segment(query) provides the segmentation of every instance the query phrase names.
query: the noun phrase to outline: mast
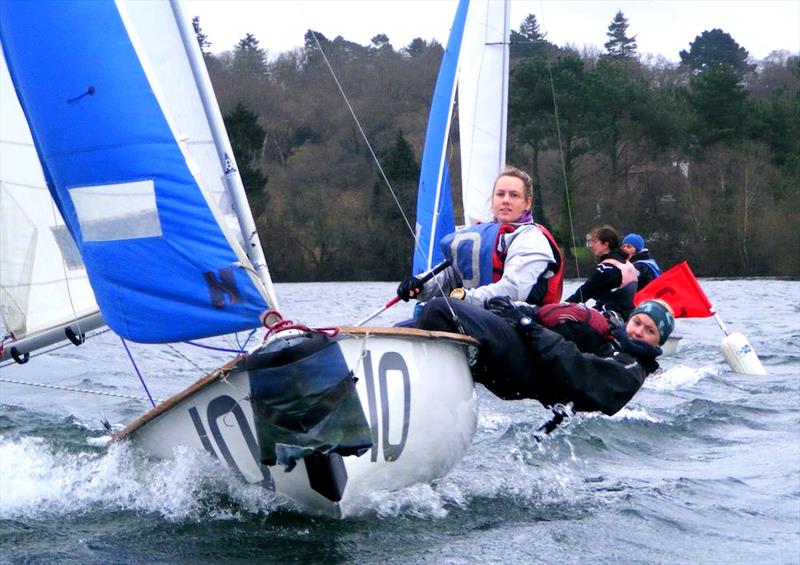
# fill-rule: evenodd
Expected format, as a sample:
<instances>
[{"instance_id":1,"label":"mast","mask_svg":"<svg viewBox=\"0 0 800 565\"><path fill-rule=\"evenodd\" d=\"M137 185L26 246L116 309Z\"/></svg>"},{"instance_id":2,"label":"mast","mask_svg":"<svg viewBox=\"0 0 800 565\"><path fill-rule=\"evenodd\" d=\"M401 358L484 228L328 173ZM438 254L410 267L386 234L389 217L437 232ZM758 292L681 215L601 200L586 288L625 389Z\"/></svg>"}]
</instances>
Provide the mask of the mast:
<instances>
[{"instance_id":1,"label":"mast","mask_svg":"<svg viewBox=\"0 0 800 565\"><path fill-rule=\"evenodd\" d=\"M233 207L238 219L245 245L245 251L265 289L267 302L276 309L278 304L261 243L238 170L235 159L224 125L222 118L196 37L184 13L179 0L169 0L189 62L195 82L201 97L203 107L224 173L225 184L232 199Z\"/></svg>"}]
</instances>

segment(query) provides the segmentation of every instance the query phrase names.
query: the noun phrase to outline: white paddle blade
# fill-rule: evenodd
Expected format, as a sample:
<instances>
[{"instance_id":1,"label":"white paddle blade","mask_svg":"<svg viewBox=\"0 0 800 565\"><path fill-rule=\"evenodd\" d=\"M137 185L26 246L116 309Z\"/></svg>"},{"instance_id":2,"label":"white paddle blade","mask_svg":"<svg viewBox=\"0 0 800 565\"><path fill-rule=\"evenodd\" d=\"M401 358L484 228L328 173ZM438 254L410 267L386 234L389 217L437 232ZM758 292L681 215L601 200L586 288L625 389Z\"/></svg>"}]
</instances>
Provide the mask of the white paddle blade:
<instances>
[{"instance_id":1,"label":"white paddle blade","mask_svg":"<svg viewBox=\"0 0 800 565\"><path fill-rule=\"evenodd\" d=\"M720 345L721 350L726 361L733 371L737 373L755 375L765 375L767 374L760 360L747 339L743 334L737 332L726 336L722 341Z\"/></svg>"}]
</instances>

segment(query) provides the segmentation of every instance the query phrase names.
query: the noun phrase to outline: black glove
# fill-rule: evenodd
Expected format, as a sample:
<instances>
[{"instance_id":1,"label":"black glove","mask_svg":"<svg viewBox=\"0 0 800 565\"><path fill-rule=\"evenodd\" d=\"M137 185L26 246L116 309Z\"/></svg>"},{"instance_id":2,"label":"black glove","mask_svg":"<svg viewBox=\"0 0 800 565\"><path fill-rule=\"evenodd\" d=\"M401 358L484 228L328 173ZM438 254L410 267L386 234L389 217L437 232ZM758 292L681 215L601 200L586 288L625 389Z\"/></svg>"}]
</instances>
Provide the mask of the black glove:
<instances>
[{"instance_id":1,"label":"black glove","mask_svg":"<svg viewBox=\"0 0 800 565\"><path fill-rule=\"evenodd\" d=\"M423 290L424 284L421 280L413 276L409 276L401 281L397 289L397 296L407 303L410 298L413 298Z\"/></svg>"},{"instance_id":2,"label":"black glove","mask_svg":"<svg viewBox=\"0 0 800 565\"><path fill-rule=\"evenodd\" d=\"M483 306L488 310L502 318L510 325L519 331L524 332L528 332L538 325L536 321L536 316L538 312L538 308L532 306L513 303L509 297L495 297L488 299Z\"/></svg>"}]
</instances>

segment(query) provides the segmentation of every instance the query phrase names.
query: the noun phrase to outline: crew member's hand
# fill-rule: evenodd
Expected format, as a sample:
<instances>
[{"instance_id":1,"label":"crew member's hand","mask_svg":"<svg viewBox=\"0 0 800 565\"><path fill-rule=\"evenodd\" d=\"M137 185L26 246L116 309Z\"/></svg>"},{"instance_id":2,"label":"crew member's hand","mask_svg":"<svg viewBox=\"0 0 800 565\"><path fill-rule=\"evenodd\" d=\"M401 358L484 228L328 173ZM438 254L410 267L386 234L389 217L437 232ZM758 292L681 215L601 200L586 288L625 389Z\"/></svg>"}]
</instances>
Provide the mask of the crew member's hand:
<instances>
[{"instance_id":1,"label":"crew member's hand","mask_svg":"<svg viewBox=\"0 0 800 565\"><path fill-rule=\"evenodd\" d=\"M537 308L533 306L513 303L509 297L493 297L485 302L484 307L488 310L502 318L510 325L519 331L526 332L539 324L536 321Z\"/></svg>"},{"instance_id":2,"label":"crew member's hand","mask_svg":"<svg viewBox=\"0 0 800 565\"><path fill-rule=\"evenodd\" d=\"M412 299L422 292L424 285L421 280L413 276L410 276L402 280L397 289L397 296L407 303L411 297Z\"/></svg>"}]
</instances>

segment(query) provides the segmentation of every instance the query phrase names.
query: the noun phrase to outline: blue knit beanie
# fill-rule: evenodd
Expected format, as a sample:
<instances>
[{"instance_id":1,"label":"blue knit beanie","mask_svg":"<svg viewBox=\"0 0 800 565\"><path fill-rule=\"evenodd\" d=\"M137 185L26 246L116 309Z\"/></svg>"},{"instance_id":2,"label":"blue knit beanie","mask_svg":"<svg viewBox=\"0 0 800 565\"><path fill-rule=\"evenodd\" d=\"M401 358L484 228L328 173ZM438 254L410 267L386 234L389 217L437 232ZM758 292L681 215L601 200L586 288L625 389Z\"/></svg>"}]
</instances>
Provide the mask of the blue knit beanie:
<instances>
[{"instance_id":1,"label":"blue knit beanie","mask_svg":"<svg viewBox=\"0 0 800 565\"><path fill-rule=\"evenodd\" d=\"M631 314L632 316L638 313L645 314L651 318L659 331L659 344L663 345L674 329L674 319L670 306L661 300L651 300L643 302L636 307Z\"/></svg>"},{"instance_id":2,"label":"blue knit beanie","mask_svg":"<svg viewBox=\"0 0 800 565\"><path fill-rule=\"evenodd\" d=\"M645 243L643 237L638 234L634 233L630 233L625 236L622 241L621 245L628 244L632 245L636 250L638 252L645 248Z\"/></svg>"}]
</instances>

